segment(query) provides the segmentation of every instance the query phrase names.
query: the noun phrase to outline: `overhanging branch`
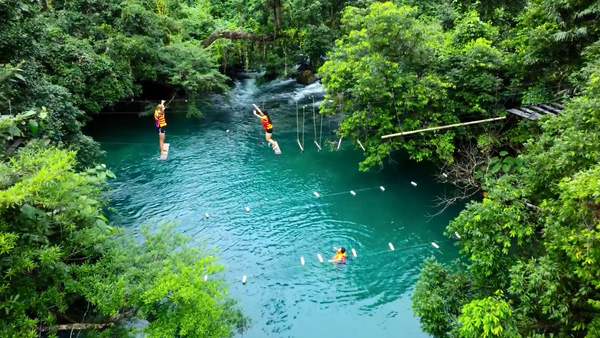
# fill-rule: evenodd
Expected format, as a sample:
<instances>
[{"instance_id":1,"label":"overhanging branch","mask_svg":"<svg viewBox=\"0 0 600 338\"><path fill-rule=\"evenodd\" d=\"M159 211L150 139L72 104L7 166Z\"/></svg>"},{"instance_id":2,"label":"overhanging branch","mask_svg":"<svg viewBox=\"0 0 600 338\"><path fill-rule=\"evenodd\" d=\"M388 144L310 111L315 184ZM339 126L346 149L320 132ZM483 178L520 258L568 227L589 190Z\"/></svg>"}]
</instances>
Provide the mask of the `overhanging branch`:
<instances>
[{"instance_id":1,"label":"overhanging branch","mask_svg":"<svg viewBox=\"0 0 600 338\"><path fill-rule=\"evenodd\" d=\"M287 35L282 33L266 34L256 34L239 31L222 31L220 32L215 32L208 36L202 43L202 47L207 47L215 41L222 38L233 40L238 40L242 39L263 42L269 41L273 41Z\"/></svg>"}]
</instances>

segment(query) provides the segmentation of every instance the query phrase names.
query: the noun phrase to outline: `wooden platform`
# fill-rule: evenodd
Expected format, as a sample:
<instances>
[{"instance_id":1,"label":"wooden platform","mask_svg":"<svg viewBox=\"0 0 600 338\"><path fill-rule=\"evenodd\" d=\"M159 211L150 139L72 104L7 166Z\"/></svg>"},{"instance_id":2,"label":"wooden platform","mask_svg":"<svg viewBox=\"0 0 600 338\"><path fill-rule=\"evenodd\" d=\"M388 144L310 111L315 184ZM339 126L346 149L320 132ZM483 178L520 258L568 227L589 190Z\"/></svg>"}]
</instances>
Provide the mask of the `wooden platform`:
<instances>
[{"instance_id":1,"label":"wooden platform","mask_svg":"<svg viewBox=\"0 0 600 338\"><path fill-rule=\"evenodd\" d=\"M508 109L506 111L510 113L526 119L532 120L536 120L545 115L549 115L554 116L559 113L565 107L561 104L557 103L552 103L548 105L543 104L541 105L535 105L524 107Z\"/></svg>"},{"instance_id":2,"label":"wooden platform","mask_svg":"<svg viewBox=\"0 0 600 338\"><path fill-rule=\"evenodd\" d=\"M170 145L169 143L164 143L164 148L166 152L166 154L161 154L160 158L158 159L161 160L166 160L168 156Z\"/></svg>"}]
</instances>

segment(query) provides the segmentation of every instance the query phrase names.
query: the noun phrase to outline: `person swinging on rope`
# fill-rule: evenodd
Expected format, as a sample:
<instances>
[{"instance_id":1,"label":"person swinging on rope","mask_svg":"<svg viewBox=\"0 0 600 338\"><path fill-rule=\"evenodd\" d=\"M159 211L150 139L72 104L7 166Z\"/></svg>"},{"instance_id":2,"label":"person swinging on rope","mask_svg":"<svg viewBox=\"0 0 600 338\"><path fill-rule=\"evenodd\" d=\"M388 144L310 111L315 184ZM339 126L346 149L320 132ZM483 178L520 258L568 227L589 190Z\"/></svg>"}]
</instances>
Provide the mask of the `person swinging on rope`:
<instances>
[{"instance_id":1,"label":"person swinging on rope","mask_svg":"<svg viewBox=\"0 0 600 338\"><path fill-rule=\"evenodd\" d=\"M278 143L274 140L271 138L273 133L273 126L272 121L270 117L267 112L264 112L259 109L255 104L254 107L257 108L253 110L254 115L261 119L262 125L266 132L266 138L267 142L269 142L274 149L278 148ZM258 109L258 114L257 112Z\"/></svg>"},{"instance_id":2,"label":"person swinging on rope","mask_svg":"<svg viewBox=\"0 0 600 338\"><path fill-rule=\"evenodd\" d=\"M157 130L159 137L159 146L161 155L166 155L166 150L164 149L165 129L167 125L165 118L165 100L161 100L161 102L156 108L154 112L154 117Z\"/></svg>"}]
</instances>

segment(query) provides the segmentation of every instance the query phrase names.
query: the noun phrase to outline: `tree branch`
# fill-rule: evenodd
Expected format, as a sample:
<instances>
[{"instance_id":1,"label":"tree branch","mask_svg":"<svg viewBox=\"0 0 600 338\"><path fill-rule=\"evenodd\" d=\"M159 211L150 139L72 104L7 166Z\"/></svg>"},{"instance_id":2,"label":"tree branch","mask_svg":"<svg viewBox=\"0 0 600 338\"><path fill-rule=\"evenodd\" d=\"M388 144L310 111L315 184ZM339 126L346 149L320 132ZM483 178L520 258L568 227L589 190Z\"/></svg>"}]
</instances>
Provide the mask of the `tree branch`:
<instances>
[{"instance_id":1,"label":"tree branch","mask_svg":"<svg viewBox=\"0 0 600 338\"><path fill-rule=\"evenodd\" d=\"M248 40L264 42L269 41L273 41L287 35L283 33L265 34L256 34L239 31L222 31L220 32L215 32L209 35L202 43L202 47L207 47L215 41L219 39L224 38L232 40L237 40L244 39Z\"/></svg>"},{"instance_id":2,"label":"tree branch","mask_svg":"<svg viewBox=\"0 0 600 338\"><path fill-rule=\"evenodd\" d=\"M87 330L101 330L113 326L120 321L124 319L129 318L135 315L137 311L137 307L128 311L123 312L110 317L106 322L102 323L77 323L65 324L57 325L52 327L48 326L43 326L39 327L39 332L47 332L53 329L60 331L69 331L74 330L78 331Z\"/></svg>"}]
</instances>

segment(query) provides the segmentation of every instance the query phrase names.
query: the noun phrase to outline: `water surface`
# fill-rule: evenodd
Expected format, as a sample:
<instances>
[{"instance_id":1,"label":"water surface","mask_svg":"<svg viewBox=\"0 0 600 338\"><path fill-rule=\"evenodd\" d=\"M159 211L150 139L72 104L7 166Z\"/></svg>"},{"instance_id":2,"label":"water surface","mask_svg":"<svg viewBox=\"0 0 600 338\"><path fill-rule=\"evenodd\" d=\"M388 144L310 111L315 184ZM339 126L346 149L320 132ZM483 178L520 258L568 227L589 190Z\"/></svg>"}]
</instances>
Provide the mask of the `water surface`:
<instances>
[{"instance_id":1,"label":"water surface","mask_svg":"<svg viewBox=\"0 0 600 338\"><path fill-rule=\"evenodd\" d=\"M322 337L326 335L340 335L348 337L425 337L410 307L410 297L424 258L434 254L442 262L455 259L457 252L453 242L443 238L442 233L449 220L457 215L457 207L431 220L426 214L434 213L433 199L448 188L432 181L434 170L430 165L414 163L400 156L379 171L364 173L358 172L358 164L363 155L351 140L343 140L340 152L329 151L325 141L337 142L328 127L336 123L324 118L322 135L320 116L313 122L312 109L322 98L322 88L317 84L305 87L297 85L294 81L275 81L258 87L253 78L236 82L230 101L215 99L209 107L204 101L196 103L204 109L207 118L199 121L184 119L185 102L175 103L167 112L167 141L171 146L168 161L157 161L158 146L152 117L140 118L136 115L99 117L88 126L88 132L101 142L107 154L106 163L117 176L112 185L112 222L135 229L142 224L176 220L178 230L216 247L226 268L224 276L230 283L230 294L239 300L245 312L252 320L252 328L243 337ZM283 155L277 156L262 141L264 135L260 123L251 113L251 103L263 104L271 111L276 133ZM320 253L327 261L334 253L334 246L357 249L358 257L349 257L347 265L339 266L319 262L316 255ZM300 124L304 107L305 117L304 154L297 147L296 100L299 100ZM314 143L314 125L324 150L319 152ZM249 277L246 286L241 283L242 275ZM430 245L434 241L439 242L439 251ZM392 252L387 243L392 243L396 250ZM300 265L300 257L304 257L306 265Z\"/></svg>"}]
</instances>

